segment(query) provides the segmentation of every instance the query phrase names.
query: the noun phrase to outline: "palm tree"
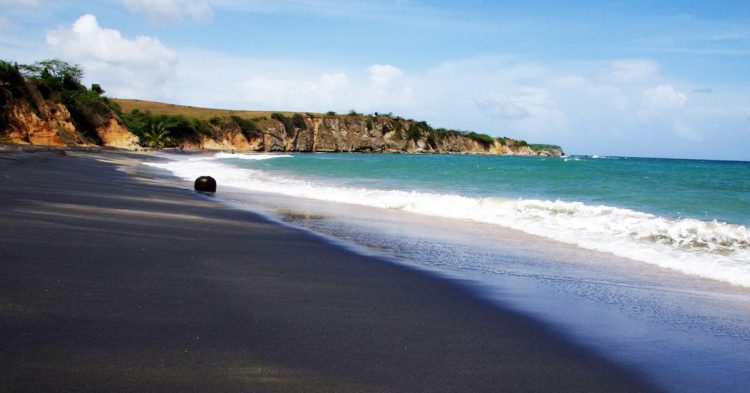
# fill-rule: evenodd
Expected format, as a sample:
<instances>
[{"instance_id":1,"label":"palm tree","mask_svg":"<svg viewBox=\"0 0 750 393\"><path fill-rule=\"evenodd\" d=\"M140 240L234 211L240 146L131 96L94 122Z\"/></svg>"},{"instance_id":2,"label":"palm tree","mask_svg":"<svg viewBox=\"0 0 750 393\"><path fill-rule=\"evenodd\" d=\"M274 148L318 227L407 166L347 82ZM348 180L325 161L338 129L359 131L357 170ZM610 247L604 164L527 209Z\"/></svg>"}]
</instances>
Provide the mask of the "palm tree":
<instances>
[{"instance_id":1,"label":"palm tree","mask_svg":"<svg viewBox=\"0 0 750 393\"><path fill-rule=\"evenodd\" d=\"M143 133L143 140L148 147L160 149L164 148L166 144L170 144L173 142L168 129L168 124L164 121L160 121L150 120Z\"/></svg>"}]
</instances>

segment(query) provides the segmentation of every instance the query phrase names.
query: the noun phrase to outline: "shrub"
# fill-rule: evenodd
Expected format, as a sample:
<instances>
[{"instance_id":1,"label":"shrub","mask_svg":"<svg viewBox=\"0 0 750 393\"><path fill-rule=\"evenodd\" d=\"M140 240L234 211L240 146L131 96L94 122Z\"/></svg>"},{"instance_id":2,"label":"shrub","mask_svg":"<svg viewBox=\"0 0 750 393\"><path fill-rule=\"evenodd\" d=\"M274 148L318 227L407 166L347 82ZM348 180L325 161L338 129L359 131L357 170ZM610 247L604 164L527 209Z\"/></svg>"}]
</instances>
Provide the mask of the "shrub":
<instances>
[{"instance_id":1,"label":"shrub","mask_svg":"<svg viewBox=\"0 0 750 393\"><path fill-rule=\"evenodd\" d=\"M404 135L403 130L404 127L402 122L400 118L393 118L390 124L393 131L395 131L395 135L397 139L404 139Z\"/></svg>"},{"instance_id":2,"label":"shrub","mask_svg":"<svg viewBox=\"0 0 750 393\"><path fill-rule=\"evenodd\" d=\"M217 131L209 122L193 118L187 118L183 116L153 115L149 111L143 112L135 109L121 117L128 128L141 138L143 144L148 146L149 141L156 143L155 148L175 146L178 140L186 140L199 141L202 134L213 138L219 135ZM154 138L160 141L159 143L153 142ZM167 130L167 134L162 133Z\"/></svg>"},{"instance_id":3,"label":"shrub","mask_svg":"<svg viewBox=\"0 0 750 393\"><path fill-rule=\"evenodd\" d=\"M421 131L419 127L415 123L411 123L409 126L407 133L408 138L409 138L415 141L415 142L421 138Z\"/></svg>"},{"instance_id":4,"label":"shrub","mask_svg":"<svg viewBox=\"0 0 750 393\"><path fill-rule=\"evenodd\" d=\"M326 115L331 116L335 116L336 114L336 112L334 111L328 111L326 114Z\"/></svg>"},{"instance_id":5,"label":"shrub","mask_svg":"<svg viewBox=\"0 0 750 393\"><path fill-rule=\"evenodd\" d=\"M216 137L220 135L217 133L215 128L211 127L209 123L203 120L195 118L192 118L188 120L190 126L189 128L192 134L201 134L208 135L212 137Z\"/></svg>"},{"instance_id":6,"label":"shrub","mask_svg":"<svg viewBox=\"0 0 750 393\"><path fill-rule=\"evenodd\" d=\"M436 139L436 137L434 133L429 133L431 134L428 134L426 141L433 149L436 149L438 147L438 143Z\"/></svg>"},{"instance_id":7,"label":"shrub","mask_svg":"<svg viewBox=\"0 0 750 393\"><path fill-rule=\"evenodd\" d=\"M116 102L111 100L107 97L102 97L102 99L108 107L110 107L121 119L123 115L123 114L121 106Z\"/></svg>"},{"instance_id":8,"label":"shrub","mask_svg":"<svg viewBox=\"0 0 750 393\"><path fill-rule=\"evenodd\" d=\"M105 93L105 92L100 85L95 83L91 85L91 89L90 90L98 95L101 95Z\"/></svg>"},{"instance_id":9,"label":"shrub","mask_svg":"<svg viewBox=\"0 0 750 393\"><path fill-rule=\"evenodd\" d=\"M7 89L11 92L14 97L21 97L24 93L24 86L25 82L24 77L20 71L18 64L13 64L0 60L0 80Z\"/></svg>"},{"instance_id":10,"label":"shrub","mask_svg":"<svg viewBox=\"0 0 750 393\"><path fill-rule=\"evenodd\" d=\"M298 128L303 130L306 129L306 124L304 118L301 114L297 113L291 117L292 125L296 128Z\"/></svg>"},{"instance_id":11,"label":"shrub","mask_svg":"<svg viewBox=\"0 0 750 393\"><path fill-rule=\"evenodd\" d=\"M559 145L543 144L529 144L529 146L532 150L536 152L545 151L549 151L557 149L561 149Z\"/></svg>"},{"instance_id":12,"label":"shrub","mask_svg":"<svg viewBox=\"0 0 750 393\"><path fill-rule=\"evenodd\" d=\"M392 120L391 124L394 130L399 131L401 131L403 128L403 124L400 119L401 118L396 118Z\"/></svg>"},{"instance_id":13,"label":"shrub","mask_svg":"<svg viewBox=\"0 0 750 393\"><path fill-rule=\"evenodd\" d=\"M421 121L415 123L418 128L423 131L427 131L428 132L432 130L432 127L425 121Z\"/></svg>"},{"instance_id":14,"label":"shrub","mask_svg":"<svg viewBox=\"0 0 750 393\"><path fill-rule=\"evenodd\" d=\"M254 136L258 133L257 125L255 121L251 119L245 119L235 115L229 117L235 122L242 132L246 138L250 138Z\"/></svg>"},{"instance_id":15,"label":"shrub","mask_svg":"<svg viewBox=\"0 0 750 393\"><path fill-rule=\"evenodd\" d=\"M103 101L99 95L79 84L77 89L66 89L61 92L61 97L70 112L73 122L78 130L85 138L89 139L95 143L101 144L101 140L96 132L96 128L102 123L105 118L109 117L110 107Z\"/></svg>"},{"instance_id":16,"label":"shrub","mask_svg":"<svg viewBox=\"0 0 750 393\"><path fill-rule=\"evenodd\" d=\"M373 127L374 127L372 118L370 117L368 117L365 121L365 126L368 131L372 131Z\"/></svg>"},{"instance_id":17,"label":"shrub","mask_svg":"<svg viewBox=\"0 0 750 393\"><path fill-rule=\"evenodd\" d=\"M295 136L296 132L291 118L289 118L284 115L280 113L272 113L271 118L280 122L281 122L285 130L287 136L290 137Z\"/></svg>"},{"instance_id":18,"label":"shrub","mask_svg":"<svg viewBox=\"0 0 750 393\"><path fill-rule=\"evenodd\" d=\"M490 145L494 143L494 138L486 134L481 134L473 132L470 132L466 135L470 138L476 141L486 145Z\"/></svg>"},{"instance_id":19,"label":"shrub","mask_svg":"<svg viewBox=\"0 0 750 393\"><path fill-rule=\"evenodd\" d=\"M134 132L136 135L140 136L145 126L146 121L151 117L151 112L142 112L138 109L134 109L127 113L123 114L121 117L127 128Z\"/></svg>"}]
</instances>

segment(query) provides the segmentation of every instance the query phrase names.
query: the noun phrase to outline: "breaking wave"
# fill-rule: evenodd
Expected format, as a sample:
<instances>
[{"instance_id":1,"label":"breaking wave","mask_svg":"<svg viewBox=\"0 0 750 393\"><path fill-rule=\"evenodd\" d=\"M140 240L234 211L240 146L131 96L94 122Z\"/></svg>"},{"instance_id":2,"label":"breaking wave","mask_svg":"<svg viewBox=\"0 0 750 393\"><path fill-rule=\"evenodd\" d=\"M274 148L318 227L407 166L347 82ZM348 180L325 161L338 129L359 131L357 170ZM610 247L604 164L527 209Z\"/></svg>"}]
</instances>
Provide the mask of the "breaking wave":
<instances>
[{"instance_id":1,"label":"breaking wave","mask_svg":"<svg viewBox=\"0 0 750 393\"><path fill-rule=\"evenodd\" d=\"M290 158L294 156L283 154L239 154L220 152L215 154L214 158L229 158L247 160L263 160L279 158ZM201 160L206 160L204 159L198 159Z\"/></svg>"},{"instance_id":2,"label":"breaking wave","mask_svg":"<svg viewBox=\"0 0 750 393\"><path fill-rule=\"evenodd\" d=\"M601 251L675 270L687 274L721 281L750 288L750 230L744 226L722 222L667 218L633 210L603 205L591 205L578 202L525 199L512 199L496 197L480 198L451 194L338 186L289 177L273 176L261 171L235 167L221 163L212 158L196 158L187 160L148 164L171 171L176 176L189 180L208 174L216 178L218 183L246 190L275 193L296 197L398 210L432 216L476 221L510 228L588 249ZM288 155L237 155L218 153L215 158L264 159L292 157Z\"/></svg>"}]
</instances>

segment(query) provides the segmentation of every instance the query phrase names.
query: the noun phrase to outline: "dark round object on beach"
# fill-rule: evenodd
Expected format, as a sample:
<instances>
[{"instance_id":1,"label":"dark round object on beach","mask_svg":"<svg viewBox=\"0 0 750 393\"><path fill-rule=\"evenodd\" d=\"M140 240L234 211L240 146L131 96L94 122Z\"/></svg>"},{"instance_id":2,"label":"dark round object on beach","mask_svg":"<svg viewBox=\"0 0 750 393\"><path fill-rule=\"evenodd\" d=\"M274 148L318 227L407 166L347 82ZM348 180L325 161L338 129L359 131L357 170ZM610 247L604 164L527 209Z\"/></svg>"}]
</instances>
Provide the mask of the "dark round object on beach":
<instances>
[{"instance_id":1,"label":"dark round object on beach","mask_svg":"<svg viewBox=\"0 0 750 393\"><path fill-rule=\"evenodd\" d=\"M199 176L195 181L194 186L195 190L199 192L210 193L215 193L217 186L215 179L209 176Z\"/></svg>"}]
</instances>

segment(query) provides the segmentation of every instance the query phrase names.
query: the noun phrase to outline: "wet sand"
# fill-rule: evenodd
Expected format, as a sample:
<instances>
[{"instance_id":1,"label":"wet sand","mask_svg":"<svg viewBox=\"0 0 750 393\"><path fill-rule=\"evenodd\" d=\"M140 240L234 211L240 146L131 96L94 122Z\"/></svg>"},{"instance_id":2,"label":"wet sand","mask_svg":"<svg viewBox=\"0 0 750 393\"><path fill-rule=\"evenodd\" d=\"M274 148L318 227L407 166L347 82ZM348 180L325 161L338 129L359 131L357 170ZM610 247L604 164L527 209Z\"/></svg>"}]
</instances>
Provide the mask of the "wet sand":
<instances>
[{"instance_id":1,"label":"wet sand","mask_svg":"<svg viewBox=\"0 0 750 393\"><path fill-rule=\"evenodd\" d=\"M543 324L477 298L470 287L338 247L310 233L273 223L255 214L226 207L200 195L116 170L115 162L143 159L143 155L106 151L38 152L0 154L0 391L20 391L371 392L619 392L657 391L642 378L570 343Z\"/></svg>"}]
</instances>

